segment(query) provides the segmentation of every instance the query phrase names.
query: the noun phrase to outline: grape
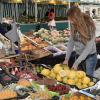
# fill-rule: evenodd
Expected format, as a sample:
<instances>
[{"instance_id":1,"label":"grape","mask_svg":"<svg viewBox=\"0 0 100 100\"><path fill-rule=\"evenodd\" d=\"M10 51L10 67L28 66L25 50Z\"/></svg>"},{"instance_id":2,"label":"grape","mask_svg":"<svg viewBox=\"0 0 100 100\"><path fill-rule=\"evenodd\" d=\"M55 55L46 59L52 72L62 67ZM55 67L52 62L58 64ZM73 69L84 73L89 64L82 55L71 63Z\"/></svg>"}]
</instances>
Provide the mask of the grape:
<instances>
[{"instance_id":1,"label":"grape","mask_svg":"<svg viewBox=\"0 0 100 100\"><path fill-rule=\"evenodd\" d=\"M49 89L51 91L57 92L61 94L61 95L69 92L70 89L63 85L58 85L54 86L50 86Z\"/></svg>"}]
</instances>

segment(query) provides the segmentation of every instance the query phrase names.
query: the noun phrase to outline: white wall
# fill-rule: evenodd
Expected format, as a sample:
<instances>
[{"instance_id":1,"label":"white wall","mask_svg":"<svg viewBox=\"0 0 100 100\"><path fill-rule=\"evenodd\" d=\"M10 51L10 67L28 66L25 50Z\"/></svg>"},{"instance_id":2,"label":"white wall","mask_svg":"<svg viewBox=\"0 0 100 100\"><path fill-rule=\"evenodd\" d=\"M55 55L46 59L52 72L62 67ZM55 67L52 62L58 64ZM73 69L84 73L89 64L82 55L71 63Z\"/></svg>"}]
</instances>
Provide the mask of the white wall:
<instances>
[{"instance_id":1,"label":"white wall","mask_svg":"<svg viewBox=\"0 0 100 100\"><path fill-rule=\"evenodd\" d=\"M89 2L100 3L100 0L79 0L82 2Z\"/></svg>"},{"instance_id":2,"label":"white wall","mask_svg":"<svg viewBox=\"0 0 100 100\"><path fill-rule=\"evenodd\" d=\"M90 16L92 16L92 10L95 9L96 9L96 15L99 16L100 16L100 11L97 10L100 9L100 5L80 5L80 7L83 12L88 11L90 12Z\"/></svg>"}]
</instances>

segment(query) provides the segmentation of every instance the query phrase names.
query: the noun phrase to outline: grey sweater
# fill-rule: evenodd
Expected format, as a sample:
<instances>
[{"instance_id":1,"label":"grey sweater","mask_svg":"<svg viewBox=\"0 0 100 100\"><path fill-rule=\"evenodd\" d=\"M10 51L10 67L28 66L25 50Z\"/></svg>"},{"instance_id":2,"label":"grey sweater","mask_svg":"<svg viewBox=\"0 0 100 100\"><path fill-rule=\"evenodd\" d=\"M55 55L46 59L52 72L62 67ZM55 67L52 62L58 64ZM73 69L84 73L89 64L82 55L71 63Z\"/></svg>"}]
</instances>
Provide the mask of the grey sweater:
<instances>
[{"instance_id":1,"label":"grey sweater","mask_svg":"<svg viewBox=\"0 0 100 100\"><path fill-rule=\"evenodd\" d=\"M74 66L78 66L81 62L85 60L88 55L96 53L96 46L95 41L95 37L93 37L90 41L89 40L85 46L81 41L81 39L78 32L77 32L76 36L77 34L77 40L73 40L72 36L70 36L69 41L67 47L66 58L65 59L69 60L69 58L74 48L76 52L79 56L80 55L76 60L74 63Z\"/></svg>"}]
</instances>

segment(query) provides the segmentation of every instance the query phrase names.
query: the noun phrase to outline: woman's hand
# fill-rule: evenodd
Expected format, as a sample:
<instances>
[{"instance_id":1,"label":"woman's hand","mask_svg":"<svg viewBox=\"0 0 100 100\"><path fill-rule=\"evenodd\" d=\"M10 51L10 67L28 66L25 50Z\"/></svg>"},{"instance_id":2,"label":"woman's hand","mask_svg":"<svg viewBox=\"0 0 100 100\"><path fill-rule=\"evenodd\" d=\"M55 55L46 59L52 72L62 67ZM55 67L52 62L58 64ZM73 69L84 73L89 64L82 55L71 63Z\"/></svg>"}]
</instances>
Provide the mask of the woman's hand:
<instances>
[{"instance_id":1,"label":"woman's hand","mask_svg":"<svg viewBox=\"0 0 100 100\"><path fill-rule=\"evenodd\" d=\"M63 63L64 64L68 65L68 60L66 58Z\"/></svg>"},{"instance_id":2,"label":"woman's hand","mask_svg":"<svg viewBox=\"0 0 100 100\"><path fill-rule=\"evenodd\" d=\"M72 69L77 70L78 67L74 65L73 64Z\"/></svg>"},{"instance_id":3,"label":"woman's hand","mask_svg":"<svg viewBox=\"0 0 100 100\"><path fill-rule=\"evenodd\" d=\"M97 37L95 41L97 42L95 43L100 43L100 37Z\"/></svg>"}]
</instances>

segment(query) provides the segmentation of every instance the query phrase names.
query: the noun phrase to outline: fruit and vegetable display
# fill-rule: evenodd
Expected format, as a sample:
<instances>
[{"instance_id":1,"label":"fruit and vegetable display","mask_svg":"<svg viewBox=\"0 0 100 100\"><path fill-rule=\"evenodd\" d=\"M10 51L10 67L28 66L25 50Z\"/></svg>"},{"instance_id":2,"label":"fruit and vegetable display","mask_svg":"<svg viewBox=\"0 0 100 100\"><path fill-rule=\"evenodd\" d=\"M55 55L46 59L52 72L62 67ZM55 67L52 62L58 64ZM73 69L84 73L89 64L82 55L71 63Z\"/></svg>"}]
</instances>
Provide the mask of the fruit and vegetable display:
<instances>
[{"instance_id":1,"label":"fruit and vegetable display","mask_svg":"<svg viewBox=\"0 0 100 100\"><path fill-rule=\"evenodd\" d=\"M27 37L23 37L21 40L21 51L23 54L27 54L27 58L30 60L32 60L42 58L53 54L49 51L43 48L44 47L48 45L48 43L44 41L40 40L42 39L36 38L32 38L31 40L26 38ZM34 41L34 43L32 43L32 39L36 39ZM24 58L24 57L21 56L21 58L25 59ZM39 43L39 45L37 44ZM38 43L37 42L38 40ZM41 45L41 43L42 43L42 44Z\"/></svg>"},{"instance_id":2,"label":"fruit and vegetable display","mask_svg":"<svg viewBox=\"0 0 100 100\"><path fill-rule=\"evenodd\" d=\"M66 84L73 85L74 85L80 89L89 87L94 85L95 83L88 77L84 71L77 71L69 69L69 67L65 65L61 64L57 64L51 69L44 68L41 72L41 74L47 77L48 78L54 79L60 82L62 82Z\"/></svg>"},{"instance_id":3,"label":"fruit and vegetable display","mask_svg":"<svg viewBox=\"0 0 100 100\"><path fill-rule=\"evenodd\" d=\"M41 38L38 36L33 36L33 33L31 32L26 33L24 36L26 36L22 39L21 40L23 45L24 42L25 46L28 42L29 41L37 46L37 47L42 48L46 47L50 44L49 43L45 41Z\"/></svg>"},{"instance_id":4,"label":"fruit and vegetable display","mask_svg":"<svg viewBox=\"0 0 100 100\"><path fill-rule=\"evenodd\" d=\"M6 86L6 89L4 86L0 85L0 100L9 99L20 100L21 98L25 99L26 98L31 98L26 100L30 100L36 100L34 99L43 100L95 100L91 98L78 92L73 92L69 86L58 83L55 83L57 84L51 86L45 85L41 85L37 83L34 81L30 81L26 79L18 79L20 80L16 83L13 83Z\"/></svg>"},{"instance_id":5,"label":"fruit and vegetable display","mask_svg":"<svg viewBox=\"0 0 100 100\"><path fill-rule=\"evenodd\" d=\"M22 94L20 94L20 89L23 89L24 94L26 90L28 90L26 86L29 86L29 83L25 79L23 79L23 84L20 86L19 82L18 83L10 83L10 84L8 84L8 85L4 86L2 84L0 84L0 87L3 87L0 89L0 100L6 100L7 99L7 100L12 100L13 98L14 100L19 100L20 98L19 97L21 97L21 96L23 93ZM20 81L20 80L19 81ZM18 98L19 98L19 99Z\"/></svg>"},{"instance_id":6,"label":"fruit and vegetable display","mask_svg":"<svg viewBox=\"0 0 100 100\"><path fill-rule=\"evenodd\" d=\"M2 63L5 65L0 64L0 67L1 71L0 69L1 76L2 77L0 77L2 82L5 83L3 82L8 82L8 83L12 81L14 82L14 80L17 81L15 80L19 81L17 80L21 78L31 79L35 80L36 79L35 74L34 76L31 72L30 74L30 69L26 69L26 66L28 67L28 65L26 63L22 65L25 66L24 68L22 67L21 69L20 64L15 63L17 64L12 63L12 65L10 61L10 63ZM33 67L32 64L31 67Z\"/></svg>"},{"instance_id":7,"label":"fruit and vegetable display","mask_svg":"<svg viewBox=\"0 0 100 100\"><path fill-rule=\"evenodd\" d=\"M49 51L45 49L39 49L41 48L34 50L30 51L26 51L22 52L24 54L20 55L20 58L24 60L26 57L28 60L29 61L38 59L52 55L53 54Z\"/></svg>"},{"instance_id":8,"label":"fruit and vegetable display","mask_svg":"<svg viewBox=\"0 0 100 100\"><path fill-rule=\"evenodd\" d=\"M53 100L59 100L60 95L59 92L61 90L56 90L56 92L50 91L48 87L49 86L37 84L35 81L30 81L26 79L18 79L20 80L16 83L14 83L10 84L5 87L0 84L0 100L11 99L18 100L23 97L25 97L24 99L26 98L26 94L30 99L27 100L36 100L34 99L43 100L50 100L48 99ZM69 92L69 87L67 91L67 87L60 85L59 89L61 87L63 88L63 92L66 87L66 94L70 93ZM63 93L65 93L64 91Z\"/></svg>"},{"instance_id":9,"label":"fruit and vegetable display","mask_svg":"<svg viewBox=\"0 0 100 100\"><path fill-rule=\"evenodd\" d=\"M37 65L36 67L36 71L37 73L41 73L41 71L45 68L41 65Z\"/></svg>"},{"instance_id":10,"label":"fruit and vegetable display","mask_svg":"<svg viewBox=\"0 0 100 100\"><path fill-rule=\"evenodd\" d=\"M47 51L50 51L49 54L50 52L54 55L52 56L57 56L63 54L65 54L66 48L68 47L64 46L67 42L69 38L70 32L68 29L62 31L58 31L56 30L52 31L41 28L38 32L31 32L33 31L28 32L24 35L22 36L25 37L21 39L21 51L27 54L31 54L37 57L38 55L34 53L36 52L40 52L37 50L41 49L43 49ZM43 52L44 54L43 50L41 50ZM42 56L42 53L41 54Z\"/></svg>"},{"instance_id":11,"label":"fruit and vegetable display","mask_svg":"<svg viewBox=\"0 0 100 100\"><path fill-rule=\"evenodd\" d=\"M70 89L70 87L68 86L63 85L59 84L59 85L50 86L47 88L51 91L57 92L61 95L63 95L69 93Z\"/></svg>"},{"instance_id":12,"label":"fruit and vegetable display","mask_svg":"<svg viewBox=\"0 0 100 100\"><path fill-rule=\"evenodd\" d=\"M46 91L40 91L36 93L30 93L32 99L35 100L33 99L38 98L40 100L45 100L43 99L47 100L51 99L51 98L50 94Z\"/></svg>"},{"instance_id":13,"label":"fruit and vegetable display","mask_svg":"<svg viewBox=\"0 0 100 100\"><path fill-rule=\"evenodd\" d=\"M70 32L69 30L59 31L56 30L52 31L47 30L43 28L41 28L38 32L34 32L33 35L41 37L43 40L47 41L52 44L60 44L58 43L62 44L60 43L65 43L69 40L68 39Z\"/></svg>"},{"instance_id":14,"label":"fruit and vegetable display","mask_svg":"<svg viewBox=\"0 0 100 100\"><path fill-rule=\"evenodd\" d=\"M100 81L99 81L93 86L79 91L82 93L86 95L88 95L86 94L90 95L90 97L94 98L95 100L97 96L99 99L96 100L99 100L100 99Z\"/></svg>"},{"instance_id":15,"label":"fruit and vegetable display","mask_svg":"<svg viewBox=\"0 0 100 100\"><path fill-rule=\"evenodd\" d=\"M10 63L1 63L0 65L2 70L0 71L1 75L0 76L2 81L0 81L0 100L9 99L19 100L22 98L25 100L25 98L29 98L26 100L36 100L34 99L43 100L94 100L90 98L91 96L88 97L88 96L80 94L74 94L77 92L79 93L81 89L82 89L94 86L95 82L91 80L89 76L88 77L84 71L76 71L71 69L67 66L63 64L57 64L54 66L53 67L49 65L41 64L33 64L29 62L24 62L22 63L23 67L20 67L20 65L17 61L17 60L12 59ZM99 92L99 88L96 92L95 88L92 92L92 90L90 91L86 91L87 93L89 92L91 95ZM36 51L37 55L39 53L38 50ZM4 73L3 71L5 71L5 75ZM44 53L42 52L41 52L42 54ZM44 50L43 48L42 50Z\"/></svg>"},{"instance_id":16,"label":"fruit and vegetable display","mask_svg":"<svg viewBox=\"0 0 100 100\"><path fill-rule=\"evenodd\" d=\"M77 86L78 87L81 83L81 87L80 89L89 87L90 86L94 85L94 81L93 83L90 78L86 76L86 73L82 71L77 71L71 70L68 66L61 64L56 64L52 69L52 67L48 65L49 66L42 64L38 64L33 66L33 65L31 66L29 62L27 67L24 63L25 69L22 68L22 70L18 67L14 67L11 69L15 68L16 73L15 76L19 79L14 82L15 81L10 80L11 82L7 84L3 85L2 83L0 86L0 94L5 96L0 96L0 100L5 99L13 99L18 100L21 98L26 99L24 98L29 98L26 100L36 100L34 99L43 100L92 100L90 97L82 95L75 95L76 91L79 92L76 87L74 91L73 88L73 86ZM11 64L8 63L4 64L4 65L9 67ZM26 69L26 66L28 69L28 66L30 70ZM82 87L85 85L86 85L86 87ZM1 65L3 66L3 62ZM15 63L14 65L16 66Z\"/></svg>"},{"instance_id":17,"label":"fruit and vegetable display","mask_svg":"<svg viewBox=\"0 0 100 100\"><path fill-rule=\"evenodd\" d=\"M20 79L17 84L20 86L29 87L31 86L31 84L28 80L24 79Z\"/></svg>"},{"instance_id":18,"label":"fruit and vegetable display","mask_svg":"<svg viewBox=\"0 0 100 100\"><path fill-rule=\"evenodd\" d=\"M61 98L61 100L95 100L87 96L80 93L76 93L74 94L69 96L67 95L63 95Z\"/></svg>"},{"instance_id":19,"label":"fruit and vegetable display","mask_svg":"<svg viewBox=\"0 0 100 100\"><path fill-rule=\"evenodd\" d=\"M18 82L17 80L14 84L12 80L9 80L13 83L9 83L5 85L7 86L0 85L0 100L9 99L19 100L21 98L25 99L27 95L30 99L27 100L33 100L37 98L39 100L43 100L43 99L47 100L51 99L52 100L59 100L59 98L62 90L63 94L67 93L65 94L69 93L70 87L69 87L62 85L56 84L58 83L54 80L46 78L42 78L33 74L26 70L21 70L18 68L17 70L19 71L15 74L18 76L20 76ZM59 90L54 91L49 90L50 86L52 86L53 88L54 85L59 86ZM11 65L12 67L12 65L8 63L4 64L9 67ZM39 70L41 69L42 72L43 67L42 65L40 69L36 69ZM3 66L2 63L1 65ZM31 70L33 70L32 68ZM61 86L61 90L60 88Z\"/></svg>"},{"instance_id":20,"label":"fruit and vegetable display","mask_svg":"<svg viewBox=\"0 0 100 100\"><path fill-rule=\"evenodd\" d=\"M36 46L32 45L32 44L29 40L24 37L21 39L20 46L21 44L21 49L22 53L24 51L28 51L31 50L29 51L37 49Z\"/></svg>"},{"instance_id":21,"label":"fruit and vegetable display","mask_svg":"<svg viewBox=\"0 0 100 100\"><path fill-rule=\"evenodd\" d=\"M43 100L43 99L47 100L51 99L50 100L59 100L60 95L68 94L70 89L70 87L68 86L66 86L59 84L56 83L55 85L59 87L58 91L56 88L56 91L51 90L50 88L52 87L52 88L55 86L51 85L53 86L45 85L41 85L36 83L38 82L33 81L31 82L29 83L31 83L31 87L33 87L34 91L37 91L35 92L30 92L32 91L29 92L30 96L32 99L32 100L38 98L39 100ZM26 87L25 85L21 85L21 86L25 86ZM29 87L30 87L30 85L26 86ZM53 98L58 98L56 99L52 99ZM23 82L28 83L26 81Z\"/></svg>"},{"instance_id":22,"label":"fruit and vegetable display","mask_svg":"<svg viewBox=\"0 0 100 100\"><path fill-rule=\"evenodd\" d=\"M74 94L77 92L82 92L79 90L82 90L88 93L95 95L100 93L100 89L90 89L89 87L95 86L94 84L96 83L83 71L76 71L71 69L67 66L63 64L57 64L54 66L47 65L41 64L31 64L36 62L29 62L30 60L34 60L34 61L40 58L41 58L58 53L60 54L61 52L66 51L67 48L65 44L68 40L70 33L70 31L66 29L67 30L61 31L55 31L57 30L51 31L41 28L38 32L31 32L27 34L30 36L24 36L21 38L20 45L21 54L20 54L14 59L8 58L10 59L9 63L7 62L0 63L0 100L7 100L5 99L12 100L21 100L19 99L28 100L92 100L91 98L85 95L79 94ZM87 90L83 90L87 88L89 89Z\"/></svg>"},{"instance_id":23,"label":"fruit and vegetable display","mask_svg":"<svg viewBox=\"0 0 100 100\"><path fill-rule=\"evenodd\" d=\"M45 41L39 37L33 37L29 38L31 39L38 44L38 47L43 48L48 46L49 45L48 42Z\"/></svg>"},{"instance_id":24,"label":"fruit and vegetable display","mask_svg":"<svg viewBox=\"0 0 100 100\"><path fill-rule=\"evenodd\" d=\"M15 98L17 97L17 93L12 90L8 89L6 89L1 91L0 92L0 100L10 99Z\"/></svg>"}]
</instances>

